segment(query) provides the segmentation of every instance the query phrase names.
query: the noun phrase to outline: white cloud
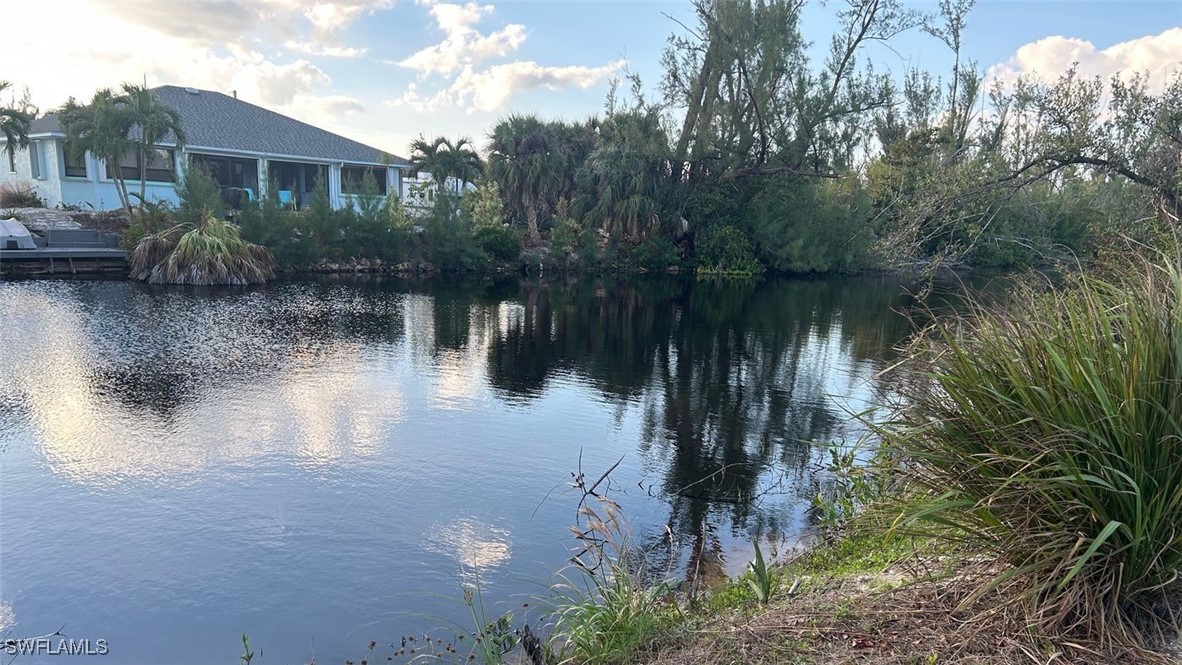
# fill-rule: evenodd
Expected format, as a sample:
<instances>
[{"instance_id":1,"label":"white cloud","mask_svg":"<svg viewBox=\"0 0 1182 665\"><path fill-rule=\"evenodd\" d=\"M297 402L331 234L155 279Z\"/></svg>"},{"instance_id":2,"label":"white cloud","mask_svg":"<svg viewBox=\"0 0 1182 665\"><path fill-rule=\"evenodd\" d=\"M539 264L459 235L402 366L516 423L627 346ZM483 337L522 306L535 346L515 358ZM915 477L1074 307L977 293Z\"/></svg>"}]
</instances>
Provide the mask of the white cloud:
<instances>
[{"instance_id":1,"label":"white cloud","mask_svg":"<svg viewBox=\"0 0 1182 665\"><path fill-rule=\"evenodd\" d=\"M1099 76L1106 79L1117 74L1124 77L1147 72L1151 89L1161 92L1171 73L1182 67L1182 27L1174 27L1155 35L1149 35L1116 44L1100 51L1092 42L1075 38L1052 36L1021 46L1009 60L989 67L987 79L1000 81L1010 86L1020 75L1035 74L1048 79L1053 79L1077 62L1079 72L1086 77Z\"/></svg>"},{"instance_id":2,"label":"white cloud","mask_svg":"<svg viewBox=\"0 0 1182 665\"><path fill-rule=\"evenodd\" d=\"M339 58L355 58L363 56L369 51L365 48L360 48L336 46L331 46L313 41L302 41L290 40L285 43L286 48L308 55Z\"/></svg>"},{"instance_id":3,"label":"white cloud","mask_svg":"<svg viewBox=\"0 0 1182 665\"><path fill-rule=\"evenodd\" d=\"M532 61L521 61L493 66L477 73L468 68L455 82L452 89L461 99L470 100L470 110L493 111L503 107L513 95L519 92L540 88L559 90L572 87L586 89L606 79L621 69L627 63L623 59L598 67L576 66L544 66Z\"/></svg>"},{"instance_id":4,"label":"white cloud","mask_svg":"<svg viewBox=\"0 0 1182 665\"><path fill-rule=\"evenodd\" d=\"M539 88L555 91L575 87L586 89L607 79L627 65L625 60L618 60L599 67L577 66L544 66L532 61L517 61L477 70L469 65L446 87L432 94L421 94L418 84L411 82L401 97L385 102L389 107L406 107L421 112L430 112L451 106L463 106L468 112L481 111L488 112L504 108L515 94Z\"/></svg>"},{"instance_id":5,"label":"white cloud","mask_svg":"<svg viewBox=\"0 0 1182 665\"><path fill-rule=\"evenodd\" d=\"M365 108L364 104L356 98L343 95L300 95L293 98L292 106L304 110L306 115L320 116L326 119L331 118L339 119L341 117L363 112Z\"/></svg>"},{"instance_id":6,"label":"white cloud","mask_svg":"<svg viewBox=\"0 0 1182 665\"><path fill-rule=\"evenodd\" d=\"M463 68L493 57L503 57L517 50L526 39L525 25L511 24L486 35L471 27L494 10L492 5L438 3L430 5L430 13L439 27L445 34L443 41L420 50L396 64L418 71L423 75L436 74L448 76Z\"/></svg>"},{"instance_id":7,"label":"white cloud","mask_svg":"<svg viewBox=\"0 0 1182 665\"><path fill-rule=\"evenodd\" d=\"M388 106L410 108L420 112L429 112L451 106L463 106L469 111L494 111L504 107L516 93L538 88L558 90L574 87L585 89L611 76L626 64L623 60L596 67L576 65L552 66L521 60L478 68L486 60L508 56L518 50L528 36L524 25L510 24L486 34L473 27L493 12L493 5L441 3L430 0L419 0L427 6L438 27L446 35L442 41L422 49L394 64L419 71L419 82L411 82L400 97L386 102ZM433 93L423 93L418 84L435 74L448 81Z\"/></svg>"},{"instance_id":8,"label":"white cloud","mask_svg":"<svg viewBox=\"0 0 1182 665\"><path fill-rule=\"evenodd\" d=\"M49 58L36 31L12 32L6 45L5 65L20 73L16 86L29 85L35 102L46 112L73 96L85 101L99 87L114 87L128 81L146 79L149 85L175 84L229 93L235 90L241 100L261 105L321 127L343 129L341 121L363 112L364 104L354 97L332 93L332 80L326 72L307 59L276 59L241 43L228 44L220 51L194 41L179 40L173 35L110 13L106 7L79 3L60 13L54 30L59 38ZM32 15L41 10L24 2L11 9ZM90 37L95 34L119 34L121 39L96 41Z\"/></svg>"},{"instance_id":9,"label":"white cloud","mask_svg":"<svg viewBox=\"0 0 1182 665\"><path fill-rule=\"evenodd\" d=\"M326 2L319 0L282 0L275 2L260 2L256 0L224 0L220 2L206 2L202 0L171 0L167 2L137 2L131 11L126 3L110 2L95 3L98 9L127 23L147 28L194 45L209 47L228 46L252 46L261 40L279 40L286 43L287 48L311 55L335 57L356 57L364 53L366 49L344 46L340 33L362 16L392 6L392 0L355 0L343 2ZM80 2L75 7L84 7Z\"/></svg>"}]
</instances>

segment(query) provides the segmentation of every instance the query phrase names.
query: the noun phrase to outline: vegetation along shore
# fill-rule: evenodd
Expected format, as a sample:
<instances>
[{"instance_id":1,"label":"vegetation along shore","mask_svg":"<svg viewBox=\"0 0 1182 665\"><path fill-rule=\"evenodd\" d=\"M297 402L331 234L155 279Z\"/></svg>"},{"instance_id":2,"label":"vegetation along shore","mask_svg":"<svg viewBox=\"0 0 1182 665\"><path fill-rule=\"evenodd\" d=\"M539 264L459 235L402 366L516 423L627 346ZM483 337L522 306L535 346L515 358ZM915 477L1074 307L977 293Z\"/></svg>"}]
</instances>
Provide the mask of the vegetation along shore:
<instances>
[{"instance_id":1,"label":"vegetation along shore","mask_svg":"<svg viewBox=\"0 0 1182 665\"><path fill-rule=\"evenodd\" d=\"M964 313L928 312L889 371L892 390L873 411L857 415L868 433L857 444L834 444L811 513L810 547L783 551L758 540L745 574L717 585L667 578L630 539L625 511L611 498L610 473L572 476L578 499L572 564L540 593L509 613L487 605L478 580L455 599L471 609L471 625L441 629L439 635L374 636L351 663L450 661L613 664L634 663L1177 663L1182 550L1182 71L1159 82L1137 73L1094 79L1075 67L1043 77L991 81L962 48L974 2L945 0L929 15L894 0L850 0L823 56L813 57L801 32L801 3L791 0L694 1L696 20L669 35L657 82L626 73L616 80L600 114L578 121L518 113L505 116L482 137L422 137L409 146L412 170L431 175L411 198L390 195L368 172L350 186L345 206L334 206L319 173L302 205L283 199L278 181L237 200L197 165L177 182L177 204L149 200L144 187L147 156L166 136L180 149L187 138L178 115L138 84L104 91L60 110L70 149L114 165L140 154L139 181L116 168L122 212L104 219L131 253L130 278L158 284L262 284L285 272L498 273L663 273L732 278L948 267L1003 269L1018 275L1003 297L973 301ZM865 49L915 29L954 56L951 71L887 73L874 69ZM0 109L7 152L26 144L36 110L27 102ZM27 187L0 190L0 211L37 206L41 199ZM256 658L249 636L243 636L243 664ZM1054 281L1033 269L1055 266Z\"/></svg>"}]
</instances>

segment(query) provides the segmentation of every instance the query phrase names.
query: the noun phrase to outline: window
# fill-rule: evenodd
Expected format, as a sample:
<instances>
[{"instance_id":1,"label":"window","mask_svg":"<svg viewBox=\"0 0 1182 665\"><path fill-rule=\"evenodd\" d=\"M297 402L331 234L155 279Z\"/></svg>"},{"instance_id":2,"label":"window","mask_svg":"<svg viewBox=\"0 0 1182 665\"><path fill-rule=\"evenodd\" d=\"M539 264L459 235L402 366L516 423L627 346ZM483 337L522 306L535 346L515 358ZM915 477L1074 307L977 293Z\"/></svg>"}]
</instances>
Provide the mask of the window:
<instances>
[{"instance_id":1,"label":"window","mask_svg":"<svg viewBox=\"0 0 1182 665\"><path fill-rule=\"evenodd\" d=\"M31 141L29 145L31 174L34 179L44 179L44 174L42 169L41 156L41 148L40 141Z\"/></svg>"},{"instance_id":2,"label":"window","mask_svg":"<svg viewBox=\"0 0 1182 665\"><path fill-rule=\"evenodd\" d=\"M341 168L341 192L348 194L363 194L363 182L368 177L372 178L378 195L383 196L387 195L387 181L386 177L387 169L383 167L353 166L346 165Z\"/></svg>"},{"instance_id":3,"label":"window","mask_svg":"<svg viewBox=\"0 0 1182 665\"><path fill-rule=\"evenodd\" d=\"M145 176L147 181L166 182L175 182L174 157L174 150L157 148L147 153L147 160ZM120 172L123 178L129 180L140 180L140 155L137 151L125 155L119 164Z\"/></svg>"},{"instance_id":4,"label":"window","mask_svg":"<svg viewBox=\"0 0 1182 665\"><path fill-rule=\"evenodd\" d=\"M62 145L64 166L64 176L70 177L87 178L87 172L85 154L74 156L71 145L63 141Z\"/></svg>"}]
</instances>

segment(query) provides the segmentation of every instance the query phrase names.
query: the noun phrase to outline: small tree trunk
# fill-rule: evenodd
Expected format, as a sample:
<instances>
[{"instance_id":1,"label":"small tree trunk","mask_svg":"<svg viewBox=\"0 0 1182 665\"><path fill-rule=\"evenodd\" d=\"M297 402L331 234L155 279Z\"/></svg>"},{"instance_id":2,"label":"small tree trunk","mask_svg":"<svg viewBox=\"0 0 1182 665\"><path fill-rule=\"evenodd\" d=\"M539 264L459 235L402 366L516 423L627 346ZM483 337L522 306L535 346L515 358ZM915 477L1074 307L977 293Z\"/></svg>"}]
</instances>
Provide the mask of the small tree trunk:
<instances>
[{"instance_id":1,"label":"small tree trunk","mask_svg":"<svg viewBox=\"0 0 1182 665\"><path fill-rule=\"evenodd\" d=\"M531 198L527 206L527 220L528 232L530 240L535 241L540 240L540 235L538 227L537 210L537 205L536 200Z\"/></svg>"},{"instance_id":2,"label":"small tree trunk","mask_svg":"<svg viewBox=\"0 0 1182 665\"><path fill-rule=\"evenodd\" d=\"M121 176L121 172L118 165L118 160L106 160L108 175L114 182L121 205L128 216L129 221L132 213L129 198L126 191L125 183ZM116 164L114 168L111 165L113 161Z\"/></svg>"},{"instance_id":3,"label":"small tree trunk","mask_svg":"<svg viewBox=\"0 0 1182 665\"><path fill-rule=\"evenodd\" d=\"M147 153L146 149L141 148L139 153L140 161L139 165L140 183L140 199L141 205L144 200L146 195L146 173Z\"/></svg>"}]
</instances>

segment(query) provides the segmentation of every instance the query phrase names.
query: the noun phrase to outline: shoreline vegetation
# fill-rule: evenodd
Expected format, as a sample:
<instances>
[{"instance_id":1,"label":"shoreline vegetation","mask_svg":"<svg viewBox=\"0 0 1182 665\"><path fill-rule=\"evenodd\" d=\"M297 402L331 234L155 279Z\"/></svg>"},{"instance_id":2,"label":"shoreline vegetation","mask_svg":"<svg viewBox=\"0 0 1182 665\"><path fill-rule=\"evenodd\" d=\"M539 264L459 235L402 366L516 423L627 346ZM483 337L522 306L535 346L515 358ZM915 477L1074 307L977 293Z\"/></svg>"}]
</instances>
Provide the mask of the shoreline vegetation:
<instances>
[{"instance_id":1,"label":"shoreline vegetation","mask_svg":"<svg viewBox=\"0 0 1182 665\"><path fill-rule=\"evenodd\" d=\"M1057 281L1029 279L999 302L973 301L966 314L935 317L907 343L905 359L893 367L900 397L884 420L862 415L870 433L854 447L832 444L827 474L814 501L816 543L766 559L757 539L754 559L741 577L712 586L674 580L646 568L645 550L633 545L622 508L608 497L611 468L594 480L572 473L578 500L573 562L548 589L514 612L499 614L485 606L477 585L464 591L463 602L473 610L473 625L424 641L372 642L356 663L431 661L592 665L702 663L897 664L992 663L1176 663L1182 594L1182 538L1177 529L1182 517L1182 296L1182 247L1166 251L1132 243Z\"/></svg>"},{"instance_id":2,"label":"shoreline vegetation","mask_svg":"<svg viewBox=\"0 0 1182 665\"><path fill-rule=\"evenodd\" d=\"M410 144L412 168L432 177L406 196L381 197L374 181L351 182L335 210L323 182L315 183L306 210L286 210L275 195L292 184L270 182L261 201L229 202L242 239L268 250L277 270L351 268L454 272L676 272L725 276L838 273L936 265L1006 269L1086 261L1122 236L1152 245L1176 231L1182 206L1182 72L1155 76L1129 70L1107 80L1087 77L1074 67L1051 76L992 81L961 47L971 21L974 0L944 0L929 14L892 0L853 0L839 13L827 56L811 57L801 29L802 3L695 0L696 20L677 25L667 41L655 82L627 73L613 84L601 114L578 121L511 113L492 126L480 147L468 137L421 137ZM116 91L100 89L86 105L71 99L60 116L70 147L112 165L138 153L144 163L162 137L184 138L173 110L153 100L146 88L129 84ZM119 180L121 199L128 218L124 246L133 251L141 239L185 222L185 205L224 222L232 215L219 196L182 202L180 209L143 199L143 182ZM911 68L895 76L875 70L868 50L907 30L925 33L953 62L949 72ZM10 151L24 144L35 106L26 100L1 110ZM35 193L11 187L0 193L0 210L29 204ZM190 166L180 187L206 175Z\"/></svg>"}]
</instances>

